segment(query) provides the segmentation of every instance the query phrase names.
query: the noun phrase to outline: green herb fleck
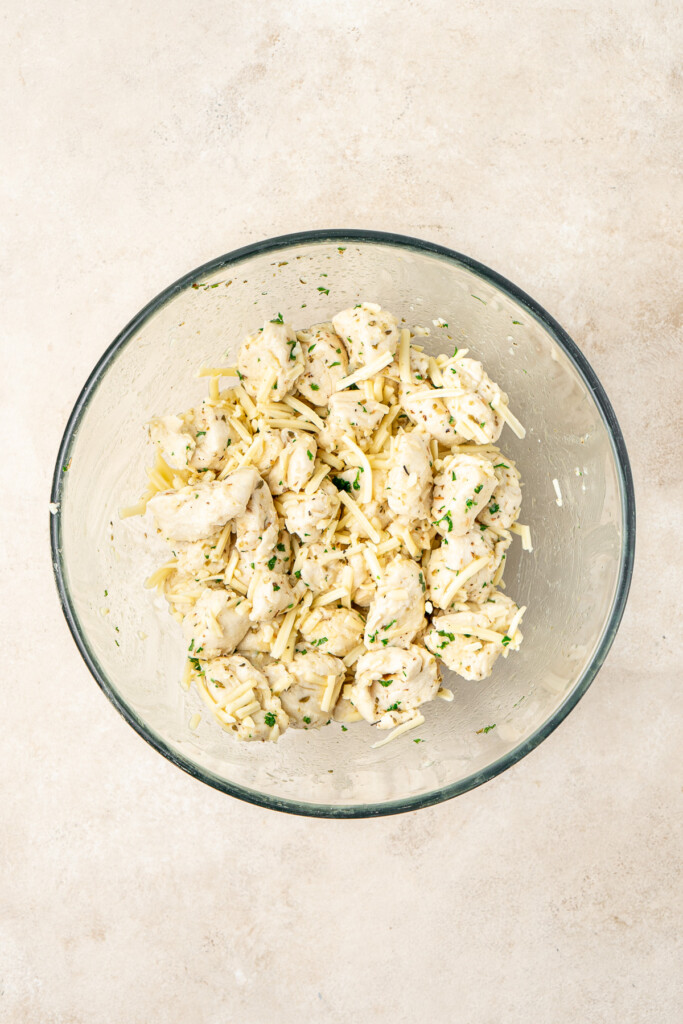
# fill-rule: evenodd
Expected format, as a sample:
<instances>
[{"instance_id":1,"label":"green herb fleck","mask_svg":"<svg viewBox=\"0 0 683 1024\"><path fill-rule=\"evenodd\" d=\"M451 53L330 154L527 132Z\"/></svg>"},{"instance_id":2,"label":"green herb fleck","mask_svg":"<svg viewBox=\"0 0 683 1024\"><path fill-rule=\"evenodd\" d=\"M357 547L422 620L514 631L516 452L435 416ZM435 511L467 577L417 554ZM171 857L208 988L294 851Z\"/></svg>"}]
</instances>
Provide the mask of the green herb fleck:
<instances>
[{"instance_id":1,"label":"green herb fleck","mask_svg":"<svg viewBox=\"0 0 683 1024\"><path fill-rule=\"evenodd\" d=\"M283 322L283 317L281 313L278 313L276 317L270 321L271 323L276 324L282 324Z\"/></svg>"},{"instance_id":2,"label":"green herb fleck","mask_svg":"<svg viewBox=\"0 0 683 1024\"><path fill-rule=\"evenodd\" d=\"M268 560L267 565L268 568L271 572L274 568L277 560L277 557L274 555Z\"/></svg>"},{"instance_id":3,"label":"green herb fleck","mask_svg":"<svg viewBox=\"0 0 683 1024\"><path fill-rule=\"evenodd\" d=\"M321 286L318 286L317 290L322 293L329 295L329 288L325 288Z\"/></svg>"},{"instance_id":4,"label":"green herb fleck","mask_svg":"<svg viewBox=\"0 0 683 1024\"><path fill-rule=\"evenodd\" d=\"M264 716L264 721L267 726L272 727L276 724L276 715L272 712L267 712Z\"/></svg>"},{"instance_id":5,"label":"green herb fleck","mask_svg":"<svg viewBox=\"0 0 683 1024\"><path fill-rule=\"evenodd\" d=\"M496 728L496 724L495 723L491 725L489 725L478 730L477 729L477 734L485 734L492 730Z\"/></svg>"},{"instance_id":6,"label":"green herb fleck","mask_svg":"<svg viewBox=\"0 0 683 1024\"><path fill-rule=\"evenodd\" d=\"M452 532L453 526L452 519L452 515L450 510L439 519L435 521L434 525L437 525L444 520L446 520L448 528L448 533Z\"/></svg>"}]
</instances>

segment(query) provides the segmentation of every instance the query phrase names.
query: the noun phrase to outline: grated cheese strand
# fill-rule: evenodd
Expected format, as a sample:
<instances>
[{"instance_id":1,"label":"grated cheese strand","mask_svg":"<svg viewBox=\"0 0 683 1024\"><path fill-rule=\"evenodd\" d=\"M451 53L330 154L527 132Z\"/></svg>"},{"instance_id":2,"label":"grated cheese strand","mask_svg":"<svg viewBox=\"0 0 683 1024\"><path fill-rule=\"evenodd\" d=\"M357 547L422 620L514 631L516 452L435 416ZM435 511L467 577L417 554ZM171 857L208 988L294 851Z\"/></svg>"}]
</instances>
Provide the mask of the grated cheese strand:
<instances>
[{"instance_id":1,"label":"grated cheese strand","mask_svg":"<svg viewBox=\"0 0 683 1024\"><path fill-rule=\"evenodd\" d=\"M379 748L394 740L400 736L424 723L424 716L419 712L416 717L399 725L385 738L371 745L373 749Z\"/></svg>"},{"instance_id":2,"label":"grated cheese strand","mask_svg":"<svg viewBox=\"0 0 683 1024\"><path fill-rule=\"evenodd\" d=\"M372 361L341 380L337 385L336 389L338 392L347 388L356 383L367 380L374 376L391 363L393 362L394 358L392 353L387 352L378 356Z\"/></svg>"},{"instance_id":3,"label":"grated cheese strand","mask_svg":"<svg viewBox=\"0 0 683 1024\"><path fill-rule=\"evenodd\" d=\"M356 523L362 527L363 531L373 542L377 544L381 542L381 537L379 533L366 516L358 507L355 501L344 491L340 491L339 496L340 500L347 508L351 514L351 517L356 520Z\"/></svg>"}]
</instances>

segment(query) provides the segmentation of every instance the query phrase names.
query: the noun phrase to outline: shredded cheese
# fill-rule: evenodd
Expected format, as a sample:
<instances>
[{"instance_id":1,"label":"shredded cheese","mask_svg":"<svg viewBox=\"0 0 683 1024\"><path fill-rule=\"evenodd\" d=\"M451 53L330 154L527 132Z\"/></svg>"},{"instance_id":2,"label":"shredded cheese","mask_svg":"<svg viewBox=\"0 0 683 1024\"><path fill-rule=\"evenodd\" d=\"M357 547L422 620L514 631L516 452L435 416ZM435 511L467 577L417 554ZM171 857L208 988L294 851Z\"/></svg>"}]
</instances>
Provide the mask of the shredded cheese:
<instances>
[{"instance_id":1,"label":"shredded cheese","mask_svg":"<svg viewBox=\"0 0 683 1024\"><path fill-rule=\"evenodd\" d=\"M418 713L414 718L397 726L387 737L371 745L374 750L383 746L407 732L423 724L425 720L422 714Z\"/></svg>"},{"instance_id":2,"label":"shredded cheese","mask_svg":"<svg viewBox=\"0 0 683 1024\"><path fill-rule=\"evenodd\" d=\"M231 427L238 433L241 438L247 445L251 445L252 441L252 435L246 427L241 422L237 417L228 416L228 421Z\"/></svg>"},{"instance_id":3,"label":"shredded cheese","mask_svg":"<svg viewBox=\"0 0 683 1024\"><path fill-rule=\"evenodd\" d=\"M343 461L336 456L324 451L319 450L318 455L319 460L324 462L337 470L343 470L344 466Z\"/></svg>"},{"instance_id":4,"label":"shredded cheese","mask_svg":"<svg viewBox=\"0 0 683 1024\"><path fill-rule=\"evenodd\" d=\"M277 416L269 420L269 426L281 429L294 429L307 431L313 433L317 433L319 429L315 424L302 419L303 418L296 419L292 417Z\"/></svg>"},{"instance_id":5,"label":"shredded cheese","mask_svg":"<svg viewBox=\"0 0 683 1024\"><path fill-rule=\"evenodd\" d=\"M367 517L360 509L354 500L344 491L339 491L339 498L349 511L352 517L363 530L363 531L374 543L379 544L381 540L380 534Z\"/></svg>"},{"instance_id":6,"label":"shredded cheese","mask_svg":"<svg viewBox=\"0 0 683 1024\"><path fill-rule=\"evenodd\" d=\"M507 636L508 634L513 642L515 639L515 635L521 623L523 617L527 609L525 605L524 607L519 608L513 617L509 626Z\"/></svg>"},{"instance_id":7,"label":"shredded cheese","mask_svg":"<svg viewBox=\"0 0 683 1024\"><path fill-rule=\"evenodd\" d=\"M232 394L236 400L241 404L246 414L250 419L256 416L257 412L257 408L246 391L242 384L240 384L232 390Z\"/></svg>"},{"instance_id":8,"label":"shredded cheese","mask_svg":"<svg viewBox=\"0 0 683 1024\"><path fill-rule=\"evenodd\" d=\"M146 589L151 589L158 588L167 578L171 574L176 571L177 563L177 559L172 559L154 571L145 581L144 585Z\"/></svg>"},{"instance_id":9,"label":"shredded cheese","mask_svg":"<svg viewBox=\"0 0 683 1024\"><path fill-rule=\"evenodd\" d=\"M516 417L512 414L507 405L501 401L500 393L499 392L491 403L493 410L501 416L514 432L519 439L524 439L526 435L526 430Z\"/></svg>"},{"instance_id":10,"label":"shredded cheese","mask_svg":"<svg viewBox=\"0 0 683 1024\"><path fill-rule=\"evenodd\" d=\"M330 711L336 701L343 682L343 675L327 675L325 688L320 705L321 711L326 712Z\"/></svg>"},{"instance_id":11,"label":"shredded cheese","mask_svg":"<svg viewBox=\"0 0 683 1024\"><path fill-rule=\"evenodd\" d=\"M376 554L371 547L366 546L363 553L368 569L374 581L377 582L381 580L382 572L380 564Z\"/></svg>"},{"instance_id":12,"label":"shredded cheese","mask_svg":"<svg viewBox=\"0 0 683 1024\"><path fill-rule=\"evenodd\" d=\"M229 521L223 528L216 544L213 556L216 559L220 559L225 551L231 531L232 524Z\"/></svg>"},{"instance_id":13,"label":"shredded cheese","mask_svg":"<svg viewBox=\"0 0 683 1024\"><path fill-rule=\"evenodd\" d=\"M522 546L525 551L531 552L533 549L531 538L530 528L528 525L517 523L513 523L510 527L510 531L520 536L522 541Z\"/></svg>"},{"instance_id":14,"label":"shredded cheese","mask_svg":"<svg viewBox=\"0 0 683 1024\"><path fill-rule=\"evenodd\" d=\"M323 465L316 470L310 480L306 485L303 492L308 495L314 494L318 489L323 479L330 473L331 467L328 465ZM336 522L332 525L336 526Z\"/></svg>"},{"instance_id":15,"label":"shredded cheese","mask_svg":"<svg viewBox=\"0 0 683 1024\"><path fill-rule=\"evenodd\" d=\"M394 358L392 353L387 352L378 356L371 362L360 368L353 373L339 381L336 389L338 392L347 388L354 384L368 379L374 376L391 363L392 363Z\"/></svg>"},{"instance_id":16,"label":"shredded cheese","mask_svg":"<svg viewBox=\"0 0 683 1024\"><path fill-rule=\"evenodd\" d=\"M436 389L442 389L444 383L442 373L437 361L434 357L429 357L428 368L429 375Z\"/></svg>"},{"instance_id":17,"label":"shredded cheese","mask_svg":"<svg viewBox=\"0 0 683 1024\"><path fill-rule=\"evenodd\" d=\"M222 377L238 377L238 372L236 366L224 367L219 367L201 366L198 372L197 376L201 378L209 376Z\"/></svg>"},{"instance_id":18,"label":"shredded cheese","mask_svg":"<svg viewBox=\"0 0 683 1024\"><path fill-rule=\"evenodd\" d=\"M362 643L351 650L342 660L345 666L348 668L352 667L366 651L365 645Z\"/></svg>"},{"instance_id":19,"label":"shredded cheese","mask_svg":"<svg viewBox=\"0 0 683 1024\"><path fill-rule=\"evenodd\" d=\"M340 601L340 600L346 596L348 590L344 587L338 587L319 595L313 600L312 606L316 608Z\"/></svg>"},{"instance_id":20,"label":"shredded cheese","mask_svg":"<svg viewBox=\"0 0 683 1024\"><path fill-rule=\"evenodd\" d=\"M559 482L557 478L553 478L552 482L556 495L556 503L558 507L563 507L563 500Z\"/></svg>"},{"instance_id":21,"label":"shredded cheese","mask_svg":"<svg viewBox=\"0 0 683 1024\"><path fill-rule=\"evenodd\" d=\"M324 420L308 406L304 402L290 396L284 399L285 404L295 411L300 413L302 416L320 429L324 428L325 424Z\"/></svg>"},{"instance_id":22,"label":"shredded cheese","mask_svg":"<svg viewBox=\"0 0 683 1024\"><path fill-rule=\"evenodd\" d=\"M452 582L446 587L443 597L444 607L449 607L456 593L461 589L465 582L490 563L492 556L481 556L470 563L465 569L461 570Z\"/></svg>"},{"instance_id":23,"label":"shredded cheese","mask_svg":"<svg viewBox=\"0 0 683 1024\"><path fill-rule=\"evenodd\" d=\"M399 338L398 355L399 378L402 383L413 383L410 362L410 331L404 328L400 332Z\"/></svg>"},{"instance_id":24,"label":"shredded cheese","mask_svg":"<svg viewBox=\"0 0 683 1024\"><path fill-rule=\"evenodd\" d=\"M411 402L436 399L462 398L463 394L463 389L440 387L428 390L412 392L409 397Z\"/></svg>"},{"instance_id":25,"label":"shredded cheese","mask_svg":"<svg viewBox=\"0 0 683 1024\"><path fill-rule=\"evenodd\" d=\"M401 410L400 404L395 404L390 409L378 427L374 438L369 449L370 453L374 454L380 452L386 444L391 426Z\"/></svg>"}]
</instances>

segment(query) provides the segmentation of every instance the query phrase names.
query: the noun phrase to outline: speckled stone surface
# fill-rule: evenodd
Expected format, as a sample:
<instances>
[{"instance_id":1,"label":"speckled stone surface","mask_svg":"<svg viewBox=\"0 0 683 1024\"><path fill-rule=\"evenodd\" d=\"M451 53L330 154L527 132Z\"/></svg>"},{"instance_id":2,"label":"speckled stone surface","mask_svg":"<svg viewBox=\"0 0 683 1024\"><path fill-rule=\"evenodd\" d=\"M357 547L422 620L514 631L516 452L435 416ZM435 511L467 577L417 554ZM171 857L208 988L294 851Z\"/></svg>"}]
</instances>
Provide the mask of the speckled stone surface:
<instances>
[{"instance_id":1,"label":"speckled stone surface","mask_svg":"<svg viewBox=\"0 0 683 1024\"><path fill-rule=\"evenodd\" d=\"M680 1020L682 879L680 530L681 518L681 143L681 7L672 2L475 2L224 2L145 4L6 3L1 37L2 237L1 422L6 459L2 494L0 603L4 644L0 732L0 1019L15 1024L211 1024L314 1021L663 1024ZM490 265L521 285L558 318L587 354L614 404L629 446L640 505L639 545L630 605L608 662L579 706L544 744L501 778L450 803L399 818L353 822L312 821L266 812L213 792L171 766L136 736L95 687L69 636L52 583L47 533L49 478L66 417L89 370L120 327L165 284L206 259L250 241L291 230L333 226L389 229L445 243Z\"/></svg>"}]
</instances>

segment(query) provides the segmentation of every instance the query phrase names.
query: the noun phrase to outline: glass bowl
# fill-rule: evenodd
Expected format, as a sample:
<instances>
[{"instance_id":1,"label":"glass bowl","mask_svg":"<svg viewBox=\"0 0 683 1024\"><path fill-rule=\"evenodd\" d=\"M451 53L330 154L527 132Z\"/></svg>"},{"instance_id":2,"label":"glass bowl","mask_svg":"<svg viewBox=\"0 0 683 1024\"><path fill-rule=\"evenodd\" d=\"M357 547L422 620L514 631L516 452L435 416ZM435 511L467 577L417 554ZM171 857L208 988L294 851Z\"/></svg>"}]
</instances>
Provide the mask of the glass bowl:
<instances>
[{"instance_id":1,"label":"glass bowl","mask_svg":"<svg viewBox=\"0 0 683 1024\"><path fill-rule=\"evenodd\" d=\"M635 517L632 481L623 438L607 397L589 364L562 328L530 297L487 267L442 246L379 232L334 230L292 234L248 246L211 261L168 287L133 319L102 356L75 404L59 452L52 489L51 536L54 569L63 609L78 648L98 684L133 728L173 763L221 791L266 807L313 816L356 817L396 813L436 803L477 787L516 762L550 734L581 698L605 659L622 616L632 571ZM196 377L198 366L231 362L245 333L281 312L298 327L318 322L361 300L377 301L410 324L429 326L424 348L433 354L466 344L510 397L511 408L528 430L522 442L506 426L499 444L517 463L524 483L522 521L530 524L534 551L523 552L518 538L508 553L507 592L527 608L521 651L497 662L492 677L480 683L444 675L456 698L450 704L437 700L427 707L424 726L377 750L371 746L378 735L364 722L343 731L335 724L316 732L288 731L277 744L241 743L220 729L206 712L196 730L189 727L194 712L206 710L197 695L179 686L185 645L162 600L142 584L166 551L146 539L147 522L142 518L119 520L118 508L135 503L145 484L150 451L143 425L154 415L179 412L205 395L207 382Z\"/></svg>"}]
</instances>

